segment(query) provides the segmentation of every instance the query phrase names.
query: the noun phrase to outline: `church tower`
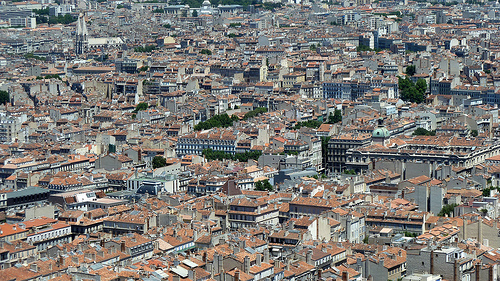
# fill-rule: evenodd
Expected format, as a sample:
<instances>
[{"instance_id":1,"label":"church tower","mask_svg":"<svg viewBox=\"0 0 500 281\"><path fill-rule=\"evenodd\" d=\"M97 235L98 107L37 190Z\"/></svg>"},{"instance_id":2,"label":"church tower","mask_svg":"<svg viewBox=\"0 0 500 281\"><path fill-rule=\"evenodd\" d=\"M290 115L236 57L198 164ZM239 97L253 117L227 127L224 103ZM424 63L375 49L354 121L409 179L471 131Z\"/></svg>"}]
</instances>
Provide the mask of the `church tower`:
<instances>
[{"instance_id":1,"label":"church tower","mask_svg":"<svg viewBox=\"0 0 500 281\"><path fill-rule=\"evenodd\" d=\"M76 31L75 50L76 54L82 54L86 52L88 47L88 32L84 16L83 14L80 14L77 23L76 27Z\"/></svg>"}]
</instances>

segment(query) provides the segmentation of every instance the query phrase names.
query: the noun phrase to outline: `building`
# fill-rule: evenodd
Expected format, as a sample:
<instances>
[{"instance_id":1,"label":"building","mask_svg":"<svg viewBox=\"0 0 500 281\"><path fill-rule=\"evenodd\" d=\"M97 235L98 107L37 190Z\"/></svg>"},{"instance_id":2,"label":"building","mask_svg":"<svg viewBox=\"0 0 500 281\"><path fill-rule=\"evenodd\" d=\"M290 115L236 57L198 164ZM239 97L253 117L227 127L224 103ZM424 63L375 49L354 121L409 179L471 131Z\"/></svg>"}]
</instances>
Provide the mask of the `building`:
<instances>
[{"instance_id":1,"label":"building","mask_svg":"<svg viewBox=\"0 0 500 281\"><path fill-rule=\"evenodd\" d=\"M260 201L243 198L234 200L229 204L228 217L229 223L231 227L236 229L244 227L253 226L260 224L274 225L278 223L279 219L278 220L279 211L278 207L274 204L264 201Z\"/></svg>"},{"instance_id":2,"label":"building","mask_svg":"<svg viewBox=\"0 0 500 281\"><path fill-rule=\"evenodd\" d=\"M342 134L331 136L328 145L327 166L326 168L328 171L340 173L347 169L346 163L347 159L346 152L350 149L354 149L370 144L372 139L370 134L362 133L351 133L347 134Z\"/></svg>"}]
</instances>

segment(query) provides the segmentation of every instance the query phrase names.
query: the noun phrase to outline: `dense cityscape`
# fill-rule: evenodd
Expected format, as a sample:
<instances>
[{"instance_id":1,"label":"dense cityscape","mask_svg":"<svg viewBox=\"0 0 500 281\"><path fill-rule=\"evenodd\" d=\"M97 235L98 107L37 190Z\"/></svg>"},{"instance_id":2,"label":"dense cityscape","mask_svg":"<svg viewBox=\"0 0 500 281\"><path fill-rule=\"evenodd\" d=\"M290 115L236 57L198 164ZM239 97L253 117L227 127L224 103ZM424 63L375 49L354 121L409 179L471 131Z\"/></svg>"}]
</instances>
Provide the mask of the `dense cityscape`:
<instances>
[{"instance_id":1,"label":"dense cityscape","mask_svg":"<svg viewBox=\"0 0 500 281\"><path fill-rule=\"evenodd\" d=\"M500 4L494 1L324 0L39 0L25 1L0 0L0 281L126 281L131 280L160 281L499 281L500 273Z\"/></svg>"}]
</instances>

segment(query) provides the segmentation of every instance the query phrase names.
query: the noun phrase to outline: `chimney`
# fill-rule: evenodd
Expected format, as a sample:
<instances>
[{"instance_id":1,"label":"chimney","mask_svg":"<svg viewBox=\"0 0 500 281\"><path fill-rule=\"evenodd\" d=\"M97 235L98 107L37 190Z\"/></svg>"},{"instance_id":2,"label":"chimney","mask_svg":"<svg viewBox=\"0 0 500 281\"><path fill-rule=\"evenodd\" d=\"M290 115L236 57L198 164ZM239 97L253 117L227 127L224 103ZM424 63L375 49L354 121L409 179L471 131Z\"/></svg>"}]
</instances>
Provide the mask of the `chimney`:
<instances>
[{"instance_id":1,"label":"chimney","mask_svg":"<svg viewBox=\"0 0 500 281\"><path fill-rule=\"evenodd\" d=\"M481 244L483 244L483 233L482 220L481 217L478 221L478 242Z\"/></svg>"},{"instance_id":2,"label":"chimney","mask_svg":"<svg viewBox=\"0 0 500 281\"><path fill-rule=\"evenodd\" d=\"M242 249L246 248L246 241L244 240L240 240L239 243L239 247Z\"/></svg>"},{"instance_id":3,"label":"chimney","mask_svg":"<svg viewBox=\"0 0 500 281\"><path fill-rule=\"evenodd\" d=\"M279 260L275 260L274 263L275 271L276 273L278 269L279 270L281 266L281 262Z\"/></svg>"},{"instance_id":4,"label":"chimney","mask_svg":"<svg viewBox=\"0 0 500 281\"><path fill-rule=\"evenodd\" d=\"M430 255L430 273L431 275L434 274L434 250L431 250Z\"/></svg>"},{"instance_id":5,"label":"chimney","mask_svg":"<svg viewBox=\"0 0 500 281\"><path fill-rule=\"evenodd\" d=\"M207 254L205 251L202 256L202 259L205 264L207 261Z\"/></svg>"},{"instance_id":6,"label":"chimney","mask_svg":"<svg viewBox=\"0 0 500 281\"><path fill-rule=\"evenodd\" d=\"M121 252L125 252L126 248L125 242L123 240L121 243Z\"/></svg>"},{"instance_id":7,"label":"chimney","mask_svg":"<svg viewBox=\"0 0 500 281\"><path fill-rule=\"evenodd\" d=\"M309 249L306 254L306 263L307 263L311 265L312 265L312 259L313 251L310 249Z\"/></svg>"},{"instance_id":8,"label":"chimney","mask_svg":"<svg viewBox=\"0 0 500 281\"><path fill-rule=\"evenodd\" d=\"M455 259L454 262L454 268L453 281L457 281L459 280L459 276L457 275L459 275L458 268L459 267L458 264L458 259Z\"/></svg>"},{"instance_id":9,"label":"chimney","mask_svg":"<svg viewBox=\"0 0 500 281\"><path fill-rule=\"evenodd\" d=\"M349 281L349 273L347 271L343 271L342 274L342 281Z\"/></svg>"},{"instance_id":10,"label":"chimney","mask_svg":"<svg viewBox=\"0 0 500 281\"><path fill-rule=\"evenodd\" d=\"M463 221L463 235L462 239L464 239L464 240L468 238L468 235L467 237L468 233L467 231L468 225L468 223L466 218L464 218Z\"/></svg>"},{"instance_id":11,"label":"chimney","mask_svg":"<svg viewBox=\"0 0 500 281\"><path fill-rule=\"evenodd\" d=\"M72 262L78 265L79 265L79 258L76 256L72 256Z\"/></svg>"},{"instance_id":12,"label":"chimney","mask_svg":"<svg viewBox=\"0 0 500 281\"><path fill-rule=\"evenodd\" d=\"M247 274L249 274L250 264L250 260L249 256L245 256L244 260L243 271Z\"/></svg>"},{"instance_id":13,"label":"chimney","mask_svg":"<svg viewBox=\"0 0 500 281\"><path fill-rule=\"evenodd\" d=\"M265 249L264 250L264 261L265 263L269 263L269 249L267 248Z\"/></svg>"},{"instance_id":14,"label":"chimney","mask_svg":"<svg viewBox=\"0 0 500 281\"><path fill-rule=\"evenodd\" d=\"M257 266L261 266L262 258L262 256L259 252L256 256L256 264Z\"/></svg>"},{"instance_id":15,"label":"chimney","mask_svg":"<svg viewBox=\"0 0 500 281\"><path fill-rule=\"evenodd\" d=\"M59 256L59 266L63 266L64 264L64 258L61 256Z\"/></svg>"},{"instance_id":16,"label":"chimney","mask_svg":"<svg viewBox=\"0 0 500 281\"><path fill-rule=\"evenodd\" d=\"M213 263L210 262L206 264L206 270L209 274L210 272L210 278L213 278L214 277L214 273L213 269L214 267Z\"/></svg>"},{"instance_id":17,"label":"chimney","mask_svg":"<svg viewBox=\"0 0 500 281\"><path fill-rule=\"evenodd\" d=\"M480 277L481 264L480 263L476 263L475 267L476 271L476 280L481 280Z\"/></svg>"},{"instance_id":18,"label":"chimney","mask_svg":"<svg viewBox=\"0 0 500 281\"><path fill-rule=\"evenodd\" d=\"M178 275L174 275L173 277L173 281L180 281L180 277Z\"/></svg>"},{"instance_id":19,"label":"chimney","mask_svg":"<svg viewBox=\"0 0 500 281\"><path fill-rule=\"evenodd\" d=\"M240 274L239 270L236 270L235 273L234 277L234 281L239 281Z\"/></svg>"}]
</instances>

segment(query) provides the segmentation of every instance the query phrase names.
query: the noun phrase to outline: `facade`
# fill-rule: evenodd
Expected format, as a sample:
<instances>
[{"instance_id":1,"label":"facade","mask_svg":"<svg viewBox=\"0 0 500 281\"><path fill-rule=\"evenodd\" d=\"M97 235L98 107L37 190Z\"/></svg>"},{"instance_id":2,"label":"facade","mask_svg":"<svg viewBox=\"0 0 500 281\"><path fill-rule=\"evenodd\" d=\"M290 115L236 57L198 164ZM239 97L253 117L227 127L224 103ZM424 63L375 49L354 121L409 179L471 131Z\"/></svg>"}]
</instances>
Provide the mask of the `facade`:
<instances>
[{"instance_id":1,"label":"facade","mask_svg":"<svg viewBox=\"0 0 500 281\"><path fill-rule=\"evenodd\" d=\"M236 229L251 226L255 226L260 224L271 225L277 224L279 220L278 216L279 214L279 210L274 204L270 204L266 202L261 203L248 199L236 199L230 203L228 213L228 217L229 223L231 227Z\"/></svg>"},{"instance_id":2,"label":"facade","mask_svg":"<svg viewBox=\"0 0 500 281\"><path fill-rule=\"evenodd\" d=\"M176 152L178 156L183 156L188 154L201 155L204 149L211 149L214 151L222 151L226 153L232 154L236 153L237 142L243 137L235 131L231 130L214 128L206 132L196 132L180 137L176 148Z\"/></svg>"},{"instance_id":3,"label":"facade","mask_svg":"<svg viewBox=\"0 0 500 281\"><path fill-rule=\"evenodd\" d=\"M78 54L82 54L86 52L88 50L89 46L89 37L85 19L83 15L81 13L78 18L76 32L75 37L76 35L75 44L75 53Z\"/></svg>"},{"instance_id":4,"label":"facade","mask_svg":"<svg viewBox=\"0 0 500 281\"><path fill-rule=\"evenodd\" d=\"M349 134L344 134L333 136L332 135L328 143L328 152L327 165L326 170L333 172L342 172L347 169L347 158L346 154L349 149L355 149L366 145L371 143L371 138L370 134L356 133Z\"/></svg>"}]
</instances>

